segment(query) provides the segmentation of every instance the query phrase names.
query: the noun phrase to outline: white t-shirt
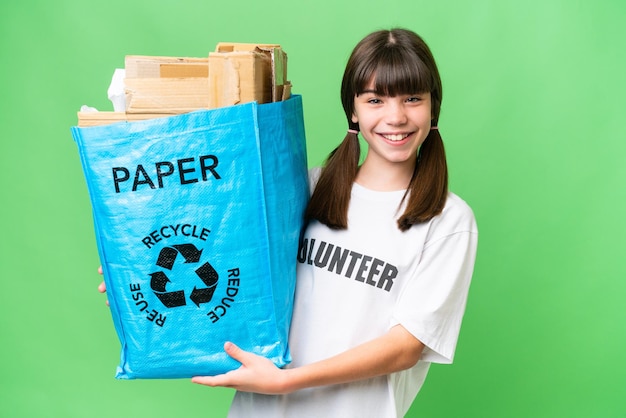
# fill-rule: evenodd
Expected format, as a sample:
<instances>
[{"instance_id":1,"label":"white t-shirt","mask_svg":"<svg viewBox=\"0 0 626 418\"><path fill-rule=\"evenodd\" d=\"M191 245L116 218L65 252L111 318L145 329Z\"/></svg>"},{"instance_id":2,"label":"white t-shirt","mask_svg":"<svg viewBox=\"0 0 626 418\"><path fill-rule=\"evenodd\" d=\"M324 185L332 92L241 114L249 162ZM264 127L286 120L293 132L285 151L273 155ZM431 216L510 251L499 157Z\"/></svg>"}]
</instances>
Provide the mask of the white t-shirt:
<instances>
[{"instance_id":1,"label":"white t-shirt","mask_svg":"<svg viewBox=\"0 0 626 418\"><path fill-rule=\"evenodd\" d=\"M345 384L306 389L287 395L275 396L241 393L235 395L229 417L366 418L403 417L424 382L430 363L452 363L471 279L477 244L477 228L473 214L467 203L450 192L442 214L423 224L413 226L406 232L399 231L396 221L401 212L397 209L405 191L375 192L354 183L348 215L348 230L332 230L318 222L312 222L307 229L298 254L298 273L294 311L289 341L293 362L287 367L296 367L327 358L384 334L399 323L426 346L418 363L412 368L386 376Z\"/></svg>"}]
</instances>

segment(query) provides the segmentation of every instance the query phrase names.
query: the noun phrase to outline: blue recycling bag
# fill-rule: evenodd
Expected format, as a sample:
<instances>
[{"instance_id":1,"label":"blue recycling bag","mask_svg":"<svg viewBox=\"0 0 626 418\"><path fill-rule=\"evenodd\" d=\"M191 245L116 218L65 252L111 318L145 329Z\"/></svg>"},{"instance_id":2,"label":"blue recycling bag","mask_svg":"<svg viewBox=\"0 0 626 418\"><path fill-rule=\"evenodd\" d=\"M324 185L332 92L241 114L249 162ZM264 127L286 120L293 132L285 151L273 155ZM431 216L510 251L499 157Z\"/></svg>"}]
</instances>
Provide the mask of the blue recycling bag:
<instances>
[{"instance_id":1,"label":"blue recycling bag","mask_svg":"<svg viewBox=\"0 0 626 418\"><path fill-rule=\"evenodd\" d=\"M291 361L287 341L292 311L297 251L304 210L309 196L307 176L305 139L301 96L294 95L286 101L261 105L252 103L130 123L126 122L94 127L72 127L72 135L77 143L92 205L96 238L114 325L121 344L121 360L115 376L120 379L149 378L185 378L197 375L216 375L240 366L223 352L224 341L232 341L245 349L266 357L280 367Z\"/></svg>"}]
</instances>

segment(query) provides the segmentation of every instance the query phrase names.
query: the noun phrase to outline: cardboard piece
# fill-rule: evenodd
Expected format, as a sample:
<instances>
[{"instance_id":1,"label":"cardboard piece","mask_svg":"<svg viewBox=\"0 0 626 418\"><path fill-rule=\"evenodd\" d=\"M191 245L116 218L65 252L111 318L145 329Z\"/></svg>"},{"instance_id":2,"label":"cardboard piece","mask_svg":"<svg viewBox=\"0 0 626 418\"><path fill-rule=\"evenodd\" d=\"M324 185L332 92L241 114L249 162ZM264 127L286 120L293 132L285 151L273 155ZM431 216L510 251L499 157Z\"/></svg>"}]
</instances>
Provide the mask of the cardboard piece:
<instances>
[{"instance_id":1,"label":"cardboard piece","mask_svg":"<svg viewBox=\"0 0 626 418\"><path fill-rule=\"evenodd\" d=\"M176 57L146 56L130 55L125 57L125 62L126 78L162 78L201 77L208 77L208 58L184 58Z\"/></svg>"},{"instance_id":2,"label":"cardboard piece","mask_svg":"<svg viewBox=\"0 0 626 418\"><path fill-rule=\"evenodd\" d=\"M287 55L278 44L221 43L217 44L215 51L206 58L173 57L130 55L125 57L125 74L124 84L126 104L126 112L78 112L78 126L94 126L122 121L135 121L185 113L201 109L211 109L256 101L260 104L284 100L290 97L291 85L287 77Z\"/></svg>"},{"instance_id":3,"label":"cardboard piece","mask_svg":"<svg viewBox=\"0 0 626 418\"><path fill-rule=\"evenodd\" d=\"M209 54L209 69L210 107L220 107L255 101L262 103L274 102L283 100L285 85L289 86L285 89L290 93L290 85L287 80L287 57L280 45L265 44L227 43L222 42L217 44L216 51Z\"/></svg>"},{"instance_id":4,"label":"cardboard piece","mask_svg":"<svg viewBox=\"0 0 626 418\"><path fill-rule=\"evenodd\" d=\"M126 76L125 81L126 113L169 114L180 114L203 108L208 108L209 101L208 80L208 59L202 58L151 57L146 56L127 56L125 60Z\"/></svg>"},{"instance_id":5,"label":"cardboard piece","mask_svg":"<svg viewBox=\"0 0 626 418\"><path fill-rule=\"evenodd\" d=\"M208 86L208 78L190 77L186 78L127 78L125 81L127 113L153 113L176 114L186 113L195 110L209 107L210 102Z\"/></svg>"},{"instance_id":6,"label":"cardboard piece","mask_svg":"<svg viewBox=\"0 0 626 418\"><path fill-rule=\"evenodd\" d=\"M153 114L147 113L134 113L103 111L97 112L77 112L78 120L78 127L84 127L97 126L120 122L131 122L149 119L155 119L161 117L171 116L171 115L160 113Z\"/></svg>"}]
</instances>

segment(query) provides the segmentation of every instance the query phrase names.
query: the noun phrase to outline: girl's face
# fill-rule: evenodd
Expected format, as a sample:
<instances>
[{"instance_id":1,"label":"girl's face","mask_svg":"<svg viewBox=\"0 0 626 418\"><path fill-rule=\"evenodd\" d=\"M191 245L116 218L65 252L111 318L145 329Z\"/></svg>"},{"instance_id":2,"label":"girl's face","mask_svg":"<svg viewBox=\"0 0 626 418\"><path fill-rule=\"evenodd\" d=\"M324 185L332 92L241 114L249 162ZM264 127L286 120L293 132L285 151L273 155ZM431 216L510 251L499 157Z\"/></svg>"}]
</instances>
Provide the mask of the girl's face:
<instances>
[{"instance_id":1,"label":"girl's face","mask_svg":"<svg viewBox=\"0 0 626 418\"><path fill-rule=\"evenodd\" d=\"M352 117L352 121L359 124L360 131L368 146L368 151L364 164L378 163L383 165L394 164L406 165L411 171L416 163L417 151L428 135L431 127L431 100L430 93L424 93L408 95L388 96L377 95L371 83L367 90L354 98L354 113Z\"/></svg>"}]
</instances>

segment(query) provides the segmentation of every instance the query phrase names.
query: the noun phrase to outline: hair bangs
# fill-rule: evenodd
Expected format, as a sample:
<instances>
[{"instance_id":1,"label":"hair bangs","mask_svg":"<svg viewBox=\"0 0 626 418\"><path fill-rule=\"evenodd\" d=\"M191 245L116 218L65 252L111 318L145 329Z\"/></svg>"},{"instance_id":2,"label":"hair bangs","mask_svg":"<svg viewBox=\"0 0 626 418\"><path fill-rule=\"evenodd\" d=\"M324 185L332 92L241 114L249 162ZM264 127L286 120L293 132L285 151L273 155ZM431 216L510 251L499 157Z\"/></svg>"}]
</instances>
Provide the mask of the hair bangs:
<instances>
[{"instance_id":1,"label":"hair bangs","mask_svg":"<svg viewBox=\"0 0 626 418\"><path fill-rule=\"evenodd\" d=\"M433 77L427 65L414 53L405 49L397 48L397 45L391 44L379 50L368 63L364 65L356 81L356 92L358 96L373 87L376 94L383 96L396 96L406 94L417 94L431 92L434 86Z\"/></svg>"}]
</instances>

